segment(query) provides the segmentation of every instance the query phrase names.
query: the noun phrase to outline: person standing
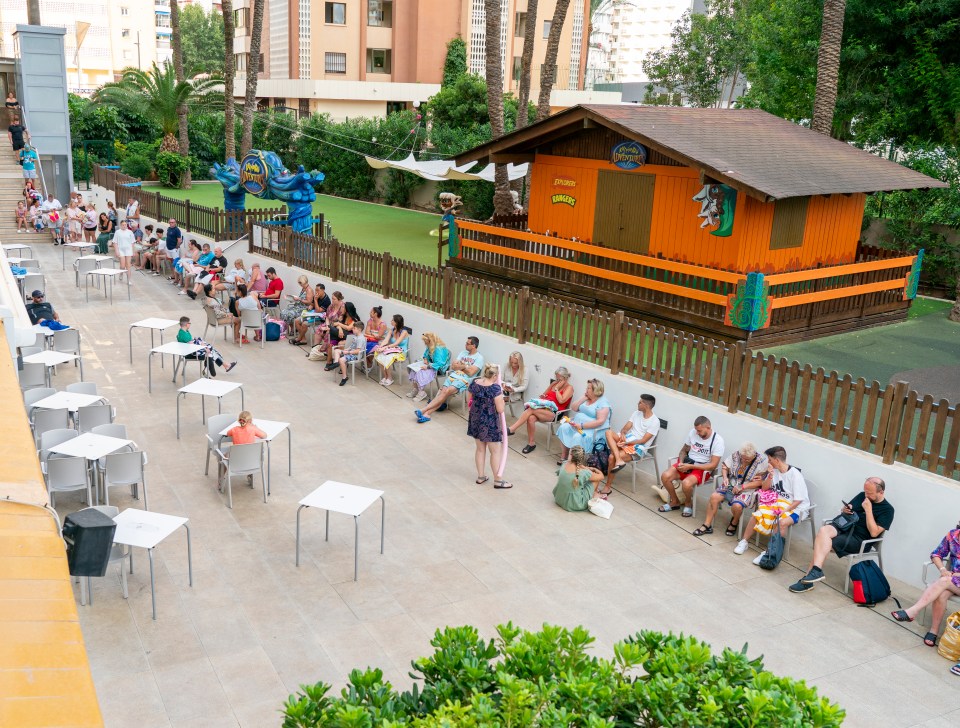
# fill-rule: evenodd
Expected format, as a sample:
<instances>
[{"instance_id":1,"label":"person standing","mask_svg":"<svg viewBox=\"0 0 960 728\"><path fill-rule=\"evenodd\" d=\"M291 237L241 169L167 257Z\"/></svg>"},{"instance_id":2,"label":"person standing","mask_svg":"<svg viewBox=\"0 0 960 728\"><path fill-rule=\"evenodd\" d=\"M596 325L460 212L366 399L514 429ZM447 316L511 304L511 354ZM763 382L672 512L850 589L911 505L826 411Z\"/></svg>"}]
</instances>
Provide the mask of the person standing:
<instances>
[{"instance_id":1,"label":"person standing","mask_svg":"<svg viewBox=\"0 0 960 728\"><path fill-rule=\"evenodd\" d=\"M94 243L96 239L97 228L98 224L98 216L94 206L90 203L83 214L82 222L84 242Z\"/></svg>"},{"instance_id":2,"label":"person standing","mask_svg":"<svg viewBox=\"0 0 960 728\"><path fill-rule=\"evenodd\" d=\"M19 118L14 115L8 128L8 139L12 146L14 153L19 157L19 151L24 148L25 144L30 138L28 130L21 123Z\"/></svg>"},{"instance_id":3,"label":"person standing","mask_svg":"<svg viewBox=\"0 0 960 728\"><path fill-rule=\"evenodd\" d=\"M32 146L28 144L20 151L19 157L22 168L23 179L37 180L37 171L36 167L38 160L36 152Z\"/></svg>"},{"instance_id":4,"label":"person standing","mask_svg":"<svg viewBox=\"0 0 960 728\"><path fill-rule=\"evenodd\" d=\"M171 280L177 281L176 262L180 257L178 252L183 241L182 231L178 228L176 219L170 218L168 222L168 227L165 238L165 248L167 253L167 257L170 261L172 273ZM130 207L128 204L127 212L128 220ZM130 197L131 203L135 203L134 199Z\"/></svg>"},{"instance_id":5,"label":"person standing","mask_svg":"<svg viewBox=\"0 0 960 728\"><path fill-rule=\"evenodd\" d=\"M54 237L54 245L58 245L63 242L62 227L63 222L60 213L62 206L58 199L52 193L47 195L47 199L42 203L41 208L44 215L47 226L51 229Z\"/></svg>"},{"instance_id":6,"label":"person standing","mask_svg":"<svg viewBox=\"0 0 960 728\"><path fill-rule=\"evenodd\" d=\"M477 473L476 483L481 486L490 479L485 474L485 460L488 452L492 472L494 476L494 489L509 489L514 486L502 478L502 473L498 473L500 465L502 443L504 438L502 423L504 408L504 399L502 387L498 383L499 367L491 362L484 365L480 378L473 379L467 388L473 397L468 418L467 434L475 439L475 462Z\"/></svg>"},{"instance_id":7,"label":"person standing","mask_svg":"<svg viewBox=\"0 0 960 728\"><path fill-rule=\"evenodd\" d=\"M132 230L139 227L140 215L139 203L132 195L129 199L125 212L125 218L128 223L128 228ZM175 226L175 220L170 224Z\"/></svg>"},{"instance_id":8,"label":"person standing","mask_svg":"<svg viewBox=\"0 0 960 728\"><path fill-rule=\"evenodd\" d=\"M133 254L133 247L134 239L133 232L129 230L128 222L125 220L120 222L120 228L114 235L113 240L115 251L120 263L120 268L126 271L128 285L132 285L130 260Z\"/></svg>"}]
</instances>

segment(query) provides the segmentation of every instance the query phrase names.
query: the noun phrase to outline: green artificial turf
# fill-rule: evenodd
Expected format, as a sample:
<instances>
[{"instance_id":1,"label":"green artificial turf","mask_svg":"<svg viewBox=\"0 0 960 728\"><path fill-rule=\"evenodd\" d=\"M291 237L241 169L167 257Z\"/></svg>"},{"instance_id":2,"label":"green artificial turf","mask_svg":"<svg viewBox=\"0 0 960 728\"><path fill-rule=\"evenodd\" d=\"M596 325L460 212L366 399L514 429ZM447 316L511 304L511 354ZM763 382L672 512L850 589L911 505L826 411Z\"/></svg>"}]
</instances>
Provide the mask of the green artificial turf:
<instances>
[{"instance_id":1,"label":"green artificial turf","mask_svg":"<svg viewBox=\"0 0 960 728\"><path fill-rule=\"evenodd\" d=\"M314 215L322 213L331 224L334 236L343 244L378 252L389 252L395 258L436 266L437 262L437 230L440 223L440 215L335 197L319 195L314 205ZM163 188L156 186L146 186L146 190L177 199L187 199L200 205L223 208L222 187L218 184L201 183L188 190ZM273 200L264 200L248 195L246 203L249 209L282 207L283 203Z\"/></svg>"}]
</instances>

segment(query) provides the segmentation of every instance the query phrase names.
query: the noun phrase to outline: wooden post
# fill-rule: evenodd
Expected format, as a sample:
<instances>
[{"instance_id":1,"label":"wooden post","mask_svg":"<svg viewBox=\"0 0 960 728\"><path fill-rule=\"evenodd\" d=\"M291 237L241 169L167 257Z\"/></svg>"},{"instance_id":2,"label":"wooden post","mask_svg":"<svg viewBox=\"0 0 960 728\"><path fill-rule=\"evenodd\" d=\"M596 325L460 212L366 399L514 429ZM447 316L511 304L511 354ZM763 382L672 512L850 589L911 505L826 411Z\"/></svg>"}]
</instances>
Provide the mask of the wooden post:
<instances>
[{"instance_id":1,"label":"wooden post","mask_svg":"<svg viewBox=\"0 0 960 728\"><path fill-rule=\"evenodd\" d=\"M728 412L734 413L738 411L739 396L745 364L747 360L747 351L743 343L738 341L734 346L728 348L725 357L727 369L725 386Z\"/></svg>"},{"instance_id":2,"label":"wooden post","mask_svg":"<svg viewBox=\"0 0 960 728\"><path fill-rule=\"evenodd\" d=\"M190 200L186 198L185 203L185 218L186 218L184 222L185 230L190 231L191 229L191 207Z\"/></svg>"},{"instance_id":3,"label":"wooden post","mask_svg":"<svg viewBox=\"0 0 960 728\"><path fill-rule=\"evenodd\" d=\"M385 299L389 299L391 296L392 284L392 260L390 252L384 252L382 255L382 294Z\"/></svg>"},{"instance_id":4,"label":"wooden post","mask_svg":"<svg viewBox=\"0 0 960 728\"><path fill-rule=\"evenodd\" d=\"M284 263L289 267L291 266L292 250L292 229L288 226L285 225L280 227L281 233L281 238L283 245Z\"/></svg>"},{"instance_id":5,"label":"wooden post","mask_svg":"<svg viewBox=\"0 0 960 728\"><path fill-rule=\"evenodd\" d=\"M625 356L624 348L625 344L624 325L625 313L621 310L616 310L610 324L610 341L608 347L608 363L612 375L618 375L622 369L623 363Z\"/></svg>"},{"instance_id":6,"label":"wooden post","mask_svg":"<svg viewBox=\"0 0 960 728\"><path fill-rule=\"evenodd\" d=\"M531 295L529 286L522 286L518 296L517 325L517 335L519 344L526 344L531 327L532 311L532 306Z\"/></svg>"},{"instance_id":7,"label":"wooden post","mask_svg":"<svg viewBox=\"0 0 960 728\"><path fill-rule=\"evenodd\" d=\"M443 285L442 306L441 311L445 319L449 319L452 317L453 303L453 299L454 273L452 268L448 266L443 269Z\"/></svg>"},{"instance_id":8,"label":"wooden post","mask_svg":"<svg viewBox=\"0 0 960 728\"><path fill-rule=\"evenodd\" d=\"M254 250L253 226L251 221L248 217L245 221L247 225L245 225L248 243L248 254L253 254Z\"/></svg>"},{"instance_id":9,"label":"wooden post","mask_svg":"<svg viewBox=\"0 0 960 728\"><path fill-rule=\"evenodd\" d=\"M882 461L885 465L894 463L898 444L901 437L909 437L910 433L901 433L906 401L909 389L908 383L903 381L897 381L894 386L893 397L890 406L890 410L887 420L886 430L883 436L882 451ZM884 414L881 413L881 420Z\"/></svg>"},{"instance_id":10,"label":"wooden post","mask_svg":"<svg viewBox=\"0 0 960 728\"><path fill-rule=\"evenodd\" d=\"M340 248L338 239L334 236L331 240L330 251L330 276L332 281L338 281L340 269L339 260Z\"/></svg>"}]
</instances>

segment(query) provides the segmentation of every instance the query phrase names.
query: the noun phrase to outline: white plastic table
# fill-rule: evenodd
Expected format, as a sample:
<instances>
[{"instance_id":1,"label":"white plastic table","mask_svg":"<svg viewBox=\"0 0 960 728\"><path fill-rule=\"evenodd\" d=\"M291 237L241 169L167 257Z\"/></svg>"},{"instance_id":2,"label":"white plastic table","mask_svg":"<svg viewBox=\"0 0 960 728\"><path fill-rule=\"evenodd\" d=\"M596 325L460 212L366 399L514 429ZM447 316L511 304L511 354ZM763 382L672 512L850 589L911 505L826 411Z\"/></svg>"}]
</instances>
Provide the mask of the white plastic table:
<instances>
[{"instance_id":1,"label":"white plastic table","mask_svg":"<svg viewBox=\"0 0 960 728\"><path fill-rule=\"evenodd\" d=\"M149 329L151 334L151 348L154 348L154 332L159 331L162 346L163 340L164 330L179 323L175 320L159 318L148 318L130 324L128 336L130 363L133 364L132 345L132 336L134 328L142 328ZM161 365L163 368L163 358L161 354Z\"/></svg>"},{"instance_id":2,"label":"white plastic table","mask_svg":"<svg viewBox=\"0 0 960 728\"><path fill-rule=\"evenodd\" d=\"M266 435L263 442L266 442L267 456L267 494L270 495L271 468L270 451L270 443L283 432L286 431L288 436L288 475L292 475L292 434L290 423L277 421L254 419L252 424L263 431ZM235 421L219 433L220 436L226 436L229 430L239 425L239 421Z\"/></svg>"},{"instance_id":3,"label":"white plastic table","mask_svg":"<svg viewBox=\"0 0 960 728\"><path fill-rule=\"evenodd\" d=\"M232 392L239 389L241 397L241 411L244 407L244 398L243 385L237 382L219 381L212 379L201 378L179 389L177 397L177 438L180 439L180 403L182 398L189 394L195 394L201 396L202 414L202 421L206 423L205 406L205 397L216 397L218 406L218 413L222 412L222 398Z\"/></svg>"},{"instance_id":4,"label":"white plastic table","mask_svg":"<svg viewBox=\"0 0 960 728\"><path fill-rule=\"evenodd\" d=\"M56 332L49 327L36 324L32 328L36 334L45 336L47 338L44 340L49 341L53 337ZM66 328L61 330L66 330L71 328L70 326L66 326Z\"/></svg>"},{"instance_id":5,"label":"white plastic table","mask_svg":"<svg viewBox=\"0 0 960 728\"><path fill-rule=\"evenodd\" d=\"M185 383L187 356L202 350L203 346L191 343L172 342L151 349L148 355L148 393L152 393L152 359L153 355L158 354L162 355L169 354L173 357L174 364L172 381L175 383L178 372L182 363L183 375L183 382Z\"/></svg>"},{"instance_id":6,"label":"white plastic table","mask_svg":"<svg viewBox=\"0 0 960 728\"><path fill-rule=\"evenodd\" d=\"M65 243L61 245L62 251L62 269L65 270L65 249L68 247L81 252L85 249L97 247L95 243L83 242L71 242L69 243Z\"/></svg>"},{"instance_id":7,"label":"white plastic table","mask_svg":"<svg viewBox=\"0 0 960 728\"><path fill-rule=\"evenodd\" d=\"M181 526L186 530L189 584L192 588L192 553L190 531L187 518L130 508L120 513L113 519L117 525L113 543L147 549L150 567L152 610L153 620L157 619L156 608L153 549ZM130 561L130 573L133 573L133 561L131 552Z\"/></svg>"},{"instance_id":8,"label":"white plastic table","mask_svg":"<svg viewBox=\"0 0 960 728\"><path fill-rule=\"evenodd\" d=\"M44 364L46 368L45 374L47 387L51 386L51 377L50 372L51 368L59 364L62 364L79 359L77 355L68 353L46 350L23 357L23 361L29 363L37 363Z\"/></svg>"},{"instance_id":9,"label":"white plastic table","mask_svg":"<svg viewBox=\"0 0 960 728\"><path fill-rule=\"evenodd\" d=\"M300 501L297 513L296 540L296 566L299 566L300 544L300 515L303 508L312 507L326 509L326 533L325 540L329 541L329 516L331 511L353 516L355 523L355 568L354 581L358 580L359 536L359 516L379 498L381 505L381 555L384 551L385 511L384 491L333 481L327 481Z\"/></svg>"},{"instance_id":10,"label":"white plastic table","mask_svg":"<svg viewBox=\"0 0 960 728\"><path fill-rule=\"evenodd\" d=\"M114 279L121 275L128 275L127 270L112 268L98 268L98 269L86 272L85 287L86 300L89 301L89 281L91 276L97 276L110 281L110 303L113 304L113 297ZM128 294L128 300L131 300L130 285L127 286ZM106 286L104 292L106 299Z\"/></svg>"},{"instance_id":11,"label":"white plastic table","mask_svg":"<svg viewBox=\"0 0 960 728\"><path fill-rule=\"evenodd\" d=\"M83 457L90 461L96 461L124 447L132 444L132 440L91 433L84 433L75 438L51 447L50 452L73 457Z\"/></svg>"},{"instance_id":12,"label":"white plastic table","mask_svg":"<svg viewBox=\"0 0 960 728\"><path fill-rule=\"evenodd\" d=\"M35 402L32 406L47 409L67 409L72 413L76 413L79 407L88 406L105 401L102 396L90 394L61 391Z\"/></svg>"},{"instance_id":13,"label":"white plastic table","mask_svg":"<svg viewBox=\"0 0 960 728\"><path fill-rule=\"evenodd\" d=\"M32 248L30 245L22 244L11 243L9 244L3 244L2 246L4 251L9 252L20 250L26 250L30 253L26 256L21 256L30 259L34 258Z\"/></svg>"}]
</instances>

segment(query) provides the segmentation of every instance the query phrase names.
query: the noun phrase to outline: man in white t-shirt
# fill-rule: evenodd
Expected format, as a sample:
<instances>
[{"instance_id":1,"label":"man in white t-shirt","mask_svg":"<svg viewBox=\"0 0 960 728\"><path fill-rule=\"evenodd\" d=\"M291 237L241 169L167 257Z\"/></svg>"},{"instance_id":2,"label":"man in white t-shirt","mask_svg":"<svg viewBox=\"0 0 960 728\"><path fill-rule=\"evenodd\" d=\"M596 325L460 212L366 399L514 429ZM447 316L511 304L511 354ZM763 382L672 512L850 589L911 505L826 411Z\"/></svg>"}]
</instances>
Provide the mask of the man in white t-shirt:
<instances>
[{"instance_id":1,"label":"man in white t-shirt","mask_svg":"<svg viewBox=\"0 0 960 728\"><path fill-rule=\"evenodd\" d=\"M637 410L633 413L620 431L615 431L611 428L606 431L605 435L610 454L608 461L608 471L605 488L601 495L610 493L615 474L624 468L628 462L640 460L654 441L660 429L660 420L654 413L655 397L648 394L642 394L637 406Z\"/></svg>"},{"instance_id":2,"label":"man in white t-shirt","mask_svg":"<svg viewBox=\"0 0 960 728\"><path fill-rule=\"evenodd\" d=\"M769 461L767 477L772 479L772 489L777 492L777 504L785 504L781 509L778 505L779 515L779 526L782 537L786 538L788 529L806 518L810 505L809 492L803 476L800 470L788 464L786 452L782 446L774 446L765 451ZM741 540L735 548L734 552L739 555L745 552L757 526L758 518L763 517L763 505L751 515ZM763 551L753 562L758 565L767 551ZM776 523L776 511L771 516Z\"/></svg>"},{"instance_id":3,"label":"man in white t-shirt","mask_svg":"<svg viewBox=\"0 0 960 728\"><path fill-rule=\"evenodd\" d=\"M41 210L44 216L44 220L48 228L52 229L54 240L54 245L59 245L62 239L62 231L63 221L60 212L62 209L62 205L56 197L51 193L47 197L41 204Z\"/></svg>"},{"instance_id":4,"label":"man in white t-shirt","mask_svg":"<svg viewBox=\"0 0 960 728\"><path fill-rule=\"evenodd\" d=\"M661 481L669 496L668 502L657 509L661 512L669 512L679 508L680 504L674 484L675 479L680 481L686 504L682 511L682 517L691 517L694 492L695 487L711 479L724 454L725 445L721 436L713 430L710 420L704 416L696 417L693 428L689 433L674 464L661 474Z\"/></svg>"}]
</instances>

